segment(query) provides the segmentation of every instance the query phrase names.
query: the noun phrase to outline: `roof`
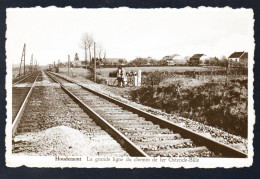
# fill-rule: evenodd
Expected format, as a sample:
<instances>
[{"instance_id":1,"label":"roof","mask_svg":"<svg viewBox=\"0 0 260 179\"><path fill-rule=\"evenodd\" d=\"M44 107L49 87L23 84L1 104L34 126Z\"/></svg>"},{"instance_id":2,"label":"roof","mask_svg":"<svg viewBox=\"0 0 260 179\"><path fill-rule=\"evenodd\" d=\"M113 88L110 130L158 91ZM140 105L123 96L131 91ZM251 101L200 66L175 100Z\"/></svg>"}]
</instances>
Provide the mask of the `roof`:
<instances>
[{"instance_id":1,"label":"roof","mask_svg":"<svg viewBox=\"0 0 260 179\"><path fill-rule=\"evenodd\" d=\"M248 58L248 52L246 52L240 57L243 58Z\"/></svg>"},{"instance_id":2,"label":"roof","mask_svg":"<svg viewBox=\"0 0 260 179\"><path fill-rule=\"evenodd\" d=\"M240 58L244 52L235 52L231 54L228 58Z\"/></svg>"},{"instance_id":3,"label":"roof","mask_svg":"<svg viewBox=\"0 0 260 179\"><path fill-rule=\"evenodd\" d=\"M205 54L195 54L190 58L199 58Z\"/></svg>"},{"instance_id":4,"label":"roof","mask_svg":"<svg viewBox=\"0 0 260 179\"><path fill-rule=\"evenodd\" d=\"M172 55L168 55L163 57L162 60L171 60L176 56L179 54L174 54Z\"/></svg>"}]
</instances>

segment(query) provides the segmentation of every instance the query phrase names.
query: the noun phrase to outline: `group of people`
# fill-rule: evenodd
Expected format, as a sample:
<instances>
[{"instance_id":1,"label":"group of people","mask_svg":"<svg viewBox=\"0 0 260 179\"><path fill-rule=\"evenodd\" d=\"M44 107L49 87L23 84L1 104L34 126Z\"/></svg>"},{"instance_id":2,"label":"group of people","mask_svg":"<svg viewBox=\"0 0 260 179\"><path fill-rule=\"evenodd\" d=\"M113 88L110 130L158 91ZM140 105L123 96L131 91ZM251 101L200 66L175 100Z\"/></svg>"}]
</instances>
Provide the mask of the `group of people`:
<instances>
[{"instance_id":1,"label":"group of people","mask_svg":"<svg viewBox=\"0 0 260 179\"><path fill-rule=\"evenodd\" d=\"M124 68L121 67L123 66L119 66L117 72L117 77L116 81L118 82L118 87L124 87L132 85L135 85L135 77L137 77L137 73L135 72L129 72L127 73Z\"/></svg>"}]
</instances>

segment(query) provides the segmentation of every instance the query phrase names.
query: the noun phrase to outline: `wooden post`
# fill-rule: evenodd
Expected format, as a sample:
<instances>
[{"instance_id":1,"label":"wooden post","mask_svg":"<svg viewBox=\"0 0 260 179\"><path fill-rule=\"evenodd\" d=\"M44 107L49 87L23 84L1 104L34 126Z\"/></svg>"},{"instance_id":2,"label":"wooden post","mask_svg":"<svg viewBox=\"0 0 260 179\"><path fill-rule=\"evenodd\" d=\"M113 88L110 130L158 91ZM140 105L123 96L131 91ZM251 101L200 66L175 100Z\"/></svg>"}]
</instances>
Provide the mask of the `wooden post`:
<instances>
[{"instance_id":1,"label":"wooden post","mask_svg":"<svg viewBox=\"0 0 260 179\"><path fill-rule=\"evenodd\" d=\"M94 63L93 67L94 73L94 82L96 82L96 58L95 45L96 45L94 41Z\"/></svg>"},{"instance_id":2,"label":"wooden post","mask_svg":"<svg viewBox=\"0 0 260 179\"><path fill-rule=\"evenodd\" d=\"M141 70L138 70L137 84L137 86L141 86Z\"/></svg>"},{"instance_id":3,"label":"wooden post","mask_svg":"<svg viewBox=\"0 0 260 179\"><path fill-rule=\"evenodd\" d=\"M134 86L137 86L138 82L137 84L137 78L138 80L137 75L135 71L134 76Z\"/></svg>"},{"instance_id":4,"label":"wooden post","mask_svg":"<svg viewBox=\"0 0 260 179\"><path fill-rule=\"evenodd\" d=\"M68 55L68 75L69 77L70 64L70 55Z\"/></svg>"}]
</instances>

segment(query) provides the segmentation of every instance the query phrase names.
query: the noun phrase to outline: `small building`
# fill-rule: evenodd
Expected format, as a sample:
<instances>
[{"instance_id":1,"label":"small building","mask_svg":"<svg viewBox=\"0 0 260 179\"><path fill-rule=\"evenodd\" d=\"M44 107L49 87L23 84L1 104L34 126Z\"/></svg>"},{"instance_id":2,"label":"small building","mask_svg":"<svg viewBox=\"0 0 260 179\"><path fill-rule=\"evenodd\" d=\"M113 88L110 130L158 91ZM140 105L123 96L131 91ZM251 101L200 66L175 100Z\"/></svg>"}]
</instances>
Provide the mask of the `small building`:
<instances>
[{"instance_id":1,"label":"small building","mask_svg":"<svg viewBox=\"0 0 260 179\"><path fill-rule=\"evenodd\" d=\"M190 59L189 64L190 62L190 65L194 66L198 66L200 64L200 60L201 61L203 56L206 56L203 54L194 54Z\"/></svg>"},{"instance_id":2,"label":"small building","mask_svg":"<svg viewBox=\"0 0 260 179\"><path fill-rule=\"evenodd\" d=\"M244 52L244 51L242 52L235 52L231 54L228 58L229 66L237 66L241 65L247 67L248 65L248 52Z\"/></svg>"},{"instance_id":3,"label":"small building","mask_svg":"<svg viewBox=\"0 0 260 179\"><path fill-rule=\"evenodd\" d=\"M82 66L80 61L78 57L78 55L79 54L75 53L74 61L71 62L73 68L74 67L81 67Z\"/></svg>"},{"instance_id":4,"label":"small building","mask_svg":"<svg viewBox=\"0 0 260 179\"><path fill-rule=\"evenodd\" d=\"M168 66L173 66L177 64L171 59L172 60L166 60Z\"/></svg>"},{"instance_id":5,"label":"small building","mask_svg":"<svg viewBox=\"0 0 260 179\"><path fill-rule=\"evenodd\" d=\"M173 58L178 54L176 54L172 55L164 56L161 61L165 61L167 63L164 65L173 66L177 64L173 61Z\"/></svg>"}]
</instances>

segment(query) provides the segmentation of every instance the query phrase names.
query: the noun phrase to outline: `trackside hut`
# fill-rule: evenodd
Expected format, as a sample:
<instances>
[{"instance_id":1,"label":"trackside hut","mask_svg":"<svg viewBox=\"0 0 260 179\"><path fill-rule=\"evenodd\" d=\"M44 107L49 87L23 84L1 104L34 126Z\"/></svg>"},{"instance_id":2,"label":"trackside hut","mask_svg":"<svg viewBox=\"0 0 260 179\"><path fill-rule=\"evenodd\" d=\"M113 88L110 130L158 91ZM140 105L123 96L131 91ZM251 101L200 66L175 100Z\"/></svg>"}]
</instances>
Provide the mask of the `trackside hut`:
<instances>
[{"instance_id":1,"label":"trackside hut","mask_svg":"<svg viewBox=\"0 0 260 179\"><path fill-rule=\"evenodd\" d=\"M228 58L229 66L234 66L241 65L245 67L249 66L248 65L248 52L244 52L245 51L241 52L235 52L231 54Z\"/></svg>"}]
</instances>

